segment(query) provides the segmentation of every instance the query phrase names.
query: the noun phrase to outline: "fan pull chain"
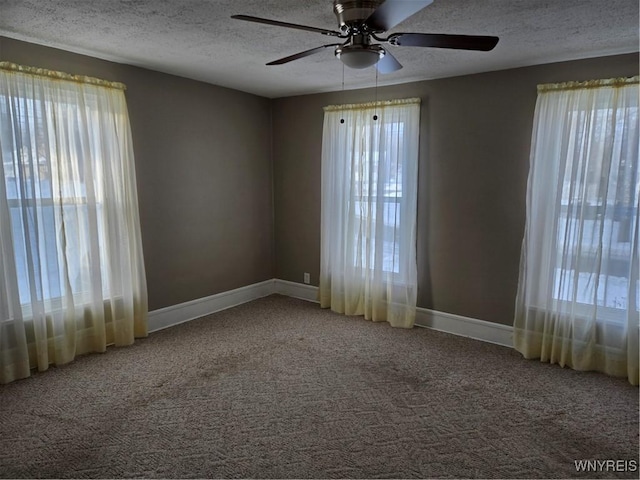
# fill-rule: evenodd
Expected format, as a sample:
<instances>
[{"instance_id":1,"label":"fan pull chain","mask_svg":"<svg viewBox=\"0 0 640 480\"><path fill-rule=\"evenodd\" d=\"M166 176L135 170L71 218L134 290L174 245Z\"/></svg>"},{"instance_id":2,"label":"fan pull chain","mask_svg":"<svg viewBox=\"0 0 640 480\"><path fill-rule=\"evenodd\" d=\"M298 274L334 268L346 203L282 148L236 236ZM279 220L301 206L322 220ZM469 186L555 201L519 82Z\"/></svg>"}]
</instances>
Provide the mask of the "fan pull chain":
<instances>
[{"instance_id":1,"label":"fan pull chain","mask_svg":"<svg viewBox=\"0 0 640 480\"><path fill-rule=\"evenodd\" d=\"M377 105L378 91L378 70L376 67L375 86L375 109L377 112L378 103ZM373 120L376 121L377 121L378 117L377 113L376 112L373 116Z\"/></svg>"},{"instance_id":2,"label":"fan pull chain","mask_svg":"<svg viewBox=\"0 0 640 480\"><path fill-rule=\"evenodd\" d=\"M345 66L343 62L342 67L342 90L341 94L342 98L342 103L344 106L345 100L345 86L344 88L345 82ZM340 121L341 124L344 124L345 121L344 118L341 118Z\"/></svg>"}]
</instances>

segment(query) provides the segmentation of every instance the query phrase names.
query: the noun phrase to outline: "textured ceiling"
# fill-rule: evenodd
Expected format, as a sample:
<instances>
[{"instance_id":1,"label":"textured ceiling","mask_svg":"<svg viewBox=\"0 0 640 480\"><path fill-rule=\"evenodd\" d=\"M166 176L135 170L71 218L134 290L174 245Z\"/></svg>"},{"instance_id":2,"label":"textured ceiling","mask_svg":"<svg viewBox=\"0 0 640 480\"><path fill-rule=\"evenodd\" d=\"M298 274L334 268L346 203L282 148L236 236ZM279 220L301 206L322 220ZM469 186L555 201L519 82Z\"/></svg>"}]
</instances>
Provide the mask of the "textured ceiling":
<instances>
[{"instance_id":1,"label":"textured ceiling","mask_svg":"<svg viewBox=\"0 0 640 480\"><path fill-rule=\"evenodd\" d=\"M280 66L265 66L266 62L334 41L329 37L309 32L262 25L230 19L232 14L245 14L335 30L338 26L329 0L0 0L0 35L183 76L272 98L342 89L342 65L330 50ZM639 51L639 0L435 0L432 4L394 28L392 32L450 33L500 36L500 42L491 53L408 47L389 47L404 67L401 71L378 77L379 86L553 62ZM345 88L373 86L376 81L375 68L362 70L345 69Z\"/></svg>"}]
</instances>

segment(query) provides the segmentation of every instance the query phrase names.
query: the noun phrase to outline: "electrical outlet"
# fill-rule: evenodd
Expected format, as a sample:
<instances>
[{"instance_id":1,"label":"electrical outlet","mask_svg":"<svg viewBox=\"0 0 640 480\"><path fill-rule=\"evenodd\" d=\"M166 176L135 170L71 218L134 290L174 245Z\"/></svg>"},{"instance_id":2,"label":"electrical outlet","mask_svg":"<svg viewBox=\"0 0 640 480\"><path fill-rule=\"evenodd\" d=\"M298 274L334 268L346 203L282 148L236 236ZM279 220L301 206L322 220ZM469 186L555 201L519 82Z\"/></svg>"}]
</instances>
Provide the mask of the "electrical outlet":
<instances>
[{"instance_id":1,"label":"electrical outlet","mask_svg":"<svg viewBox=\"0 0 640 480\"><path fill-rule=\"evenodd\" d=\"M310 284L310 274L306 272L304 274L304 283L306 284Z\"/></svg>"}]
</instances>

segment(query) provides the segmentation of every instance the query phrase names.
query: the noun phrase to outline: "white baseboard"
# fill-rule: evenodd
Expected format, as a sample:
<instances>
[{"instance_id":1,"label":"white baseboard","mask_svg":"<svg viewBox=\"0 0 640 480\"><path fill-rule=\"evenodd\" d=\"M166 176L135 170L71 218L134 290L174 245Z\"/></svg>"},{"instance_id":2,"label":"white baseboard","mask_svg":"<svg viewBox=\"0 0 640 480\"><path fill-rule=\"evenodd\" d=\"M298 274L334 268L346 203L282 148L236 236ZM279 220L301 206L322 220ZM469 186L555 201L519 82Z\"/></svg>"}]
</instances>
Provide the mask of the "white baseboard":
<instances>
[{"instance_id":1,"label":"white baseboard","mask_svg":"<svg viewBox=\"0 0 640 480\"><path fill-rule=\"evenodd\" d=\"M452 334L471 338L512 348L513 327L463 316L418 307L416 315L416 326L428 328ZM318 303L318 287L283 280L275 279L275 292L284 295Z\"/></svg>"},{"instance_id":2,"label":"white baseboard","mask_svg":"<svg viewBox=\"0 0 640 480\"><path fill-rule=\"evenodd\" d=\"M154 332L160 330L229 308L263 297L270 295L274 293L274 280L270 279L265 281L191 301L153 311L149 312L148 320L149 332Z\"/></svg>"},{"instance_id":3,"label":"white baseboard","mask_svg":"<svg viewBox=\"0 0 640 480\"><path fill-rule=\"evenodd\" d=\"M496 344L512 348L513 327L510 326L449 313L422 308L418 307L416 315L416 326L428 328L443 332Z\"/></svg>"},{"instance_id":4,"label":"white baseboard","mask_svg":"<svg viewBox=\"0 0 640 480\"><path fill-rule=\"evenodd\" d=\"M318 303L319 303L318 294L318 287L279 279L274 280L275 289L274 293Z\"/></svg>"},{"instance_id":5,"label":"white baseboard","mask_svg":"<svg viewBox=\"0 0 640 480\"><path fill-rule=\"evenodd\" d=\"M273 294L279 294L312 302L318 303L318 287L279 279L272 279L218 294L153 311L149 313L149 332L153 332L182 323ZM416 317L416 326L428 328L452 334L471 338L512 348L513 327L448 313L418 307Z\"/></svg>"}]
</instances>

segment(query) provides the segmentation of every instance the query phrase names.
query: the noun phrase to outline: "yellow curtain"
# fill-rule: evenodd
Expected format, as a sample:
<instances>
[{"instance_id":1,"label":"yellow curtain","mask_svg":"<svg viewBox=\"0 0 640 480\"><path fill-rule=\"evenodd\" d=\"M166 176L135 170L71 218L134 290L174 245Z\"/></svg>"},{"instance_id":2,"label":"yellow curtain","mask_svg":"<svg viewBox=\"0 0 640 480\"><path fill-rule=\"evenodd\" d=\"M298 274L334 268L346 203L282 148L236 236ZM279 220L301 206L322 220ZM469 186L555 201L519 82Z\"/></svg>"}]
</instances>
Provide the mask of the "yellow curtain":
<instances>
[{"instance_id":1,"label":"yellow curtain","mask_svg":"<svg viewBox=\"0 0 640 480\"><path fill-rule=\"evenodd\" d=\"M104 350L108 344L127 345L147 333L147 295L140 232L132 142L123 84L0 63L0 156L0 253L2 257L0 276L0 384L27 377L33 369L45 370L52 364L63 364L84 353Z\"/></svg>"}]
</instances>

